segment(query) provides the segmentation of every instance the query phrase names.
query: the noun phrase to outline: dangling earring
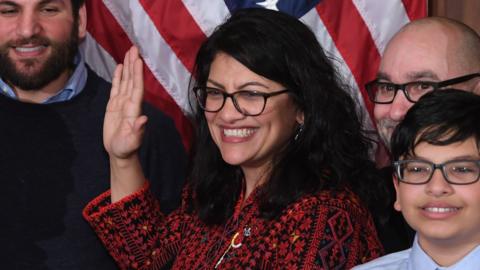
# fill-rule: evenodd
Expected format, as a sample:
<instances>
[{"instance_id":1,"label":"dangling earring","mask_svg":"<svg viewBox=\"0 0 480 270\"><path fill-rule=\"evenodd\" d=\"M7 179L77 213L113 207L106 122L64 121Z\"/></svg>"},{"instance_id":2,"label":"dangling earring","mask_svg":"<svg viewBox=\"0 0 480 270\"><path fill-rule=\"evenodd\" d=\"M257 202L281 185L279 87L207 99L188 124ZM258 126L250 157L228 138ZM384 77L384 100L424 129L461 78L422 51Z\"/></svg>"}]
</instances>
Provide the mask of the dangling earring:
<instances>
[{"instance_id":1,"label":"dangling earring","mask_svg":"<svg viewBox=\"0 0 480 270\"><path fill-rule=\"evenodd\" d=\"M304 129L304 125L302 122L302 125L301 123L297 129L296 133L294 137L294 141L297 141Z\"/></svg>"}]
</instances>

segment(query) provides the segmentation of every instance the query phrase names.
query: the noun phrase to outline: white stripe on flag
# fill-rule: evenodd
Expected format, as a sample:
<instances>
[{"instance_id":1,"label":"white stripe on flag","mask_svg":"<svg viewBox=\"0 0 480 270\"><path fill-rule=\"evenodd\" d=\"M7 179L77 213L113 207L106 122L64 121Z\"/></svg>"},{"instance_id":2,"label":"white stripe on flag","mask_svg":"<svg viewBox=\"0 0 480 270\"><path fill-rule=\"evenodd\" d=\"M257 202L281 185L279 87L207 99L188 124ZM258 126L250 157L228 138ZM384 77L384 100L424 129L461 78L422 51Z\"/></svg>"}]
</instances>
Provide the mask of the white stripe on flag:
<instances>
[{"instance_id":1,"label":"white stripe on flag","mask_svg":"<svg viewBox=\"0 0 480 270\"><path fill-rule=\"evenodd\" d=\"M386 45L393 35L404 25L409 22L409 19L402 1L400 0L353 0L353 4L354 4L368 27L373 39L380 54L382 55Z\"/></svg>"},{"instance_id":2,"label":"white stripe on flag","mask_svg":"<svg viewBox=\"0 0 480 270\"><path fill-rule=\"evenodd\" d=\"M335 45L325 26L319 16L317 11L314 7L300 19L303 22L309 26L316 36L322 47L333 63L336 66L338 73L349 87L349 92L353 96L357 103L357 109L360 110L364 118L364 127L370 130L374 130L373 124L370 118L360 91L351 71L347 64Z\"/></svg>"},{"instance_id":3,"label":"white stripe on flag","mask_svg":"<svg viewBox=\"0 0 480 270\"><path fill-rule=\"evenodd\" d=\"M156 78L183 111L187 114L191 111L186 93L188 86L188 82L191 74L179 59L166 41L162 37L146 12L138 1L103 0L105 4L129 37L132 42L138 46L146 64Z\"/></svg>"},{"instance_id":4,"label":"white stripe on flag","mask_svg":"<svg viewBox=\"0 0 480 270\"><path fill-rule=\"evenodd\" d=\"M192 0L182 0L185 6L196 22L202 31L208 36L211 34L216 27L227 19L230 14L229 10L225 4L224 0L210 0L206 1Z\"/></svg>"},{"instance_id":5,"label":"white stripe on flag","mask_svg":"<svg viewBox=\"0 0 480 270\"><path fill-rule=\"evenodd\" d=\"M100 45L96 41L88 32L85 40L81 43L80 47L80 51L84 57L86 62L99 76L106 80L110 82L112 81L112 75L117 63L105 49Z\"/></svg>"}]
</instances>

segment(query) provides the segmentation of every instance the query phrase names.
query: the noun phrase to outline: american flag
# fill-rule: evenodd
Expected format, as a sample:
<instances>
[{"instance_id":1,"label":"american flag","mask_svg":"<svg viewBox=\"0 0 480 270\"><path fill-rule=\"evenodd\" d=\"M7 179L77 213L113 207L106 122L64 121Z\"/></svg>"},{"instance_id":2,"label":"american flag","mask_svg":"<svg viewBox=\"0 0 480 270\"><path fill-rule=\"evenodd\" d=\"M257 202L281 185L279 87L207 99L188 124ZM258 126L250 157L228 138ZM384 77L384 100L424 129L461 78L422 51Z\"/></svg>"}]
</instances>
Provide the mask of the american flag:
<instances>
[{"instance_id":1,"label":"american flag","mask_svg":"<svg viewBox=\"0 0 480 270\"><path fill-rule=\"evenodd\" d=\"M385 45L396 31L411 20L427 16L427 0L87 0L88 28L88 35L82 46L88 64L103 78L110 80L116 64L122 62L124 54L134 44L138 46L145 63L145 99L160 109L173 119L186 148L190 148L191 126L187 117L191 110L188 100L188 85L196 53L202 41L236 9L251 7L267 8L285 12L298 18L313 30L322 46L333 60L339 71L351 88L361 110L369 116L364 123L368 129L373 129L372 113L373 105L368 99L363 86L366 82L374 78Z\"/></svg>"}]
</instances>

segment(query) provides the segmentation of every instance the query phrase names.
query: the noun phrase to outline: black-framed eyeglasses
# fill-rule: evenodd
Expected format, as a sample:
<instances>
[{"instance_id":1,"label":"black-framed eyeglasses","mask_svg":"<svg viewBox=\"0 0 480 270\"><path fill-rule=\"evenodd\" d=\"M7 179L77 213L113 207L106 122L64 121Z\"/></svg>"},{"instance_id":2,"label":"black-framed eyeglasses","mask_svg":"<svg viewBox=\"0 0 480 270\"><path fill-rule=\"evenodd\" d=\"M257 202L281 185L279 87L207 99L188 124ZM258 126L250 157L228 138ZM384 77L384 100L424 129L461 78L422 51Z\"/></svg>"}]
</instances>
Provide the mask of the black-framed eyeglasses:
<instances>
[{"instance_id":1,"label":"black-framed eyeglasses","mask_svg":"<svg viewBox=\"0 0 480 270\"><path fill-rule=\"evenodd\" d=\"M398 91L401 90L409 102L415 103L424 95L429 92L437 90L444 87L464 82L480 76L480 72L466 75L439 82L425 81L415 81L402 84L397 84L389 82L384 82L377 79L370 82L365 85L369 98L373 102L377 104L387 104L392 103Z\"/></svg>"},{"instance_id":2,"label":"black-framed eyeglasses","mask_svg":"<svg viewBox=\"0 0 480 270\"><path fill-rule=\"evenodd\" d=\"M480 160L452 160L439 164L438 164L423 160L401 160L393 162L394 169L399 181L409 184L419 185L428 183L431 179L433 174L436 169L440 169L446 182L457 185L466 185L474 183L478 181L480 176Z\"/></svg>"},{"instance_id":3,"label":"black-framed eyeglasses","mask_svg":"<svg viewBox=\"0 0 480 270\"><path fill-rule=\"evenodd\" d=\"M243 90L228 94L223 90L211 87L194 87L193 90L195 94L197 102L202 110L209 112L217 112L222 109L228 97L232 99L234 106L237 110L239 112L247 116L258 116L264 111L266 104L268 98L289 92L289 90L287 89L269 93L259 92L257 91Z\"/></svg>"}]
</instances>

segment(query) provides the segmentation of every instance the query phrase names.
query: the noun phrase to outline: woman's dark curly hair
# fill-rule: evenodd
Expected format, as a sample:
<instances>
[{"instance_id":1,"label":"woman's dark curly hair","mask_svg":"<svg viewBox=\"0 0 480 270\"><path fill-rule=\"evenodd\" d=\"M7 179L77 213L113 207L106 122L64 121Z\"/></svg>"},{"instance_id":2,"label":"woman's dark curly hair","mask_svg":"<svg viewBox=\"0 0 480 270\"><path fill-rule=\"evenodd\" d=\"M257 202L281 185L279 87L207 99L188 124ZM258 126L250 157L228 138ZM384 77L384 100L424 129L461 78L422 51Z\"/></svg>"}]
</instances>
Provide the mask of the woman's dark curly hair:
<instances>
[{"instance_id":1,"label":"woman's dark curly hair","mask_svg":"<svg viewBox=\"0 0 480 270\"><path fill-rule=\"evenodd\" d=\"M335 69L310 29L295 18L283 13L264 9L244 9L236 12L224 23L217 28L201 47L197 55L194 73L195 85L205 86L209 76L210 66L217 54L221 52L231 56L255 73L281 84L291 91L290 95L296 104L304 113L304 130L298 140L291 139L290 143L274 159L272 171L260 193L260 208L262 216L269 219L277 217L286 206L304 195L327 189L333 190L352 189L366 204L384 194L376 188L382 181L379 177L374 164L369 158L371 141L364 135L360 117L353 99L340 83ZM189 177L194 195L193 206L202 220L209 224L219 224L225 222L231 215L242 188L243 174L240 167L226 164L211 137L203 111L197 106L195 115L196 125L196 144L194 148L193 166Z\"/></svg>"}]
</instances>

